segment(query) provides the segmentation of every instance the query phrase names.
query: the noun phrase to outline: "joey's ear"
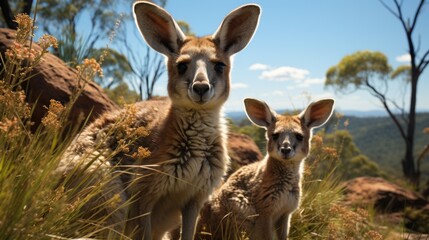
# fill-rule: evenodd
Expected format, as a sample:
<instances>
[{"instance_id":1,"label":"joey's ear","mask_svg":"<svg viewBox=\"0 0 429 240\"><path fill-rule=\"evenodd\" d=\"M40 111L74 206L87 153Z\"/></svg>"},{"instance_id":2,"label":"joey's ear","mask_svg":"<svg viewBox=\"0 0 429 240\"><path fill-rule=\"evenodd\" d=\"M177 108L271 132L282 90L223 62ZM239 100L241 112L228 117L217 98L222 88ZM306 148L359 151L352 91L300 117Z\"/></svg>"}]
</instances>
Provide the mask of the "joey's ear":
<instances>
[{"instance_id":1,"label":"joey's ear","mask_svg":"<svg viewBox=\"0 0 429 240\"><path fill-rule=\"evenodd\" d=\"M326 123L332 114L334 107L334 100L332 99L323 99L312 103L302 112L300 114L301 119L303 120L306 126L310 128L319 127Z\"/></svg>"},{"instance_id":2,"label":"joey's ear","mask_svg":"<svg viewBox=\"0 0 429 240\"><path fill-rule=\"evenodd\" d=\"M265 102L256 99L250 98L245 98L244 100L245 110L248 117L251 122L260 127L262 127L266 128L274 122L275 120L276 113L272 110L270 108Z\"/></svg>"},{"instance_id":3,"label":"joey's ear","mask_svg":"<svg viewBox=\"0 0 429 240\"><path fill-rule=\"evenodd\" d=\"M150 47L159 52L167 56L179 52L180 44L185 40L185 35L169 13L160 7L152 3L144 1L138 1L133 4L133 15L136 23L142 35Z\"/></svg>"},{"instance_id":4,"label":"joey's ear","mask_svg":"<svg viewBox=\"0 0 429 240\"><path fill-rule=\"evenodd\" d=\"M248 44L252 37L257 27L261 10L259 6L255 4L250 4L239 7L227 15L224 19L222 23L212 37L213 37L214 41L218 43L222 51L229 55L232 55L240 51Z\"/></svg>"}]
</instances>

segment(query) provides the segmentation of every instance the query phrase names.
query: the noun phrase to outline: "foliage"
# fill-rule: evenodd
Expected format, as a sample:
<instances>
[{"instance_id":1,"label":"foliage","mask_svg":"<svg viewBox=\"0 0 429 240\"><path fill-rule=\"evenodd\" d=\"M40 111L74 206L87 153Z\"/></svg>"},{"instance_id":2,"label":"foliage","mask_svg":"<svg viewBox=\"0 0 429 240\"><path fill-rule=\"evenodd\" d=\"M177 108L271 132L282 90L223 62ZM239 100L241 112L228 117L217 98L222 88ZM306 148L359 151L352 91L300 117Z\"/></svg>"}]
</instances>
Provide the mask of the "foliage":
<instances>
[{"instance_id":1,"label":"foliage","mask_svg":"<svg viewBox=\"0 0 429 240\"><path fill-rule=\"evenodd\" d=\"M139 94L129 89L127 84L120 82L115 88L111 89L105 89L106 94L110 97L109 98L119 105L128 104L134 103L140 100Z\"/></svg>"},{"instance_id":2,"label":"foliage","mask_svg":"<svg viewBox=\"0 0 429 240\"><path fill-rule=\"evenodd\" d=\"M382 80L386 80L386 76L390 73L391 69L386 56L380 52L363 51L359 51L353 54L345 56L337 65L329 68L326 74L326 79L325 86L332 86L340 90L346 90L349 85L359 88L365 86L373 78L378 78Z\"/></svg>"},{"instance_id":3,"label":"foliage","mask_svg":"<svg viewBox=\"0 0 429 240\"><path fill-rule=\"evenodd\" d=\"M404 223L406 227L420 233L429 233L429 210L427 207L420 209L409 207L405 209L404 216L405 221Z\"/></svg>"},{"instance_id":4,"label":"foliage","mask_svg":"<svg viewBox=\"0 0 429 240\"><path fill-rule=\"evenodd\" d=\"M247 125L240 128L237 128L237 132L248 135L249 136L254 140L256 144L263 154L267 153L266 152L266 147L267 145L265 129L258 127L252 124L248 125Z\"/></svg>"},{"instance_id":5,"label":"foliage","mask_svg":"<svg viewBox=\"0 0 429 240\"><path fill-rule=\"evenodd\" d=\"M376 163L372 161L366 156L362 154L355 144L351 135L349 131L343 130L339 130L327 135L325 141L326 145L338 150L339 154L340 163L337 169L342 175L344 180L346 180L361 176L367 176L380 177L385 175L380 169Z\"/></svg>"},{"instance_id":6,"label":"foliage","mask_svg":"<svg viewBox=\"0 0 429 240\"><path fill-rule=\"evenodd\" d=\"M88 48L93 48L95 43L101 38L107 38L116 21L120 15L116 8L115 1L111 0L60 0L47 0L39 2L37 12L39 16L39 22L42 26L43 31L55 36L61 36L68 33L76 36L78 32L82 33L77 22L84 17L84 13L90 17L86 23L86 27L90 27L89 44Z\"/></svg>"},{"instance_id":7,"label":"foliage","mask_svg":"<svg viewBox=\"0 0 429 240\"><path fill-rule=\"evenodd\" d=\"M340 120L339 129L346 129L349 131L356 145L360 150L364 154L374 161L387 173L391 176L399 177L401 172L401 166L400 161L404 153L402 146L403 142L398 131L392 131L394 128L394 124L389 117L353 117L347 116ZM417 156L421 153L422 149L428 144L428 135L424 134L423 130L429 121L429 113L421 113L416 116L416 130L414 151ZM423 182L429 180L429 156L424 156L421 162L421 177ZM343 126L344 121L348 122L347 129Z\"/></svg>"},{"instance_id":8,"label":"foliage","mask_svg":"<svg viewBox=\"0 0 429 240\"><path fill-rule=\"evenodd\" d=\"M116 86L121 84L125 84L123 78L127 76L132 73L128 60L124 55L116 51L116 50L104 48L96 49L90 55L98 58L102 58L103 70L104 74L103 78L96 78L97 83L99 83L102 87L106 89L110 89Z\"/></svg>"},{"instance_id":9,"label":"foliage","mask_svg":"<svg viewBox=\"0 0 429 240\"><path fill-rule=\"evenodd\" d=\"M406 83L409 83L411 80L411 66L407 65L402 65L398 67L393 71L391 73L390 78L393 79L400 78L404 79Z\"/></svg>"}]
</instances>

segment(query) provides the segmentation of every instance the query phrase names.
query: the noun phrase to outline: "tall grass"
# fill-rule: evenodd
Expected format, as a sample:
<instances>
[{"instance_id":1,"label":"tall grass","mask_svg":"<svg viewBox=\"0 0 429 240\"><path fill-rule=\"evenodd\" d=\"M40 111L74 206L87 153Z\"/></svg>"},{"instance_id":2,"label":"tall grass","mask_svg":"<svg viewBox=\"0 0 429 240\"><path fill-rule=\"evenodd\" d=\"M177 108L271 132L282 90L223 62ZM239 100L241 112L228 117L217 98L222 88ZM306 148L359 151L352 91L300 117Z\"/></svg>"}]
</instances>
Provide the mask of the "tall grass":
<instances>
[{"instance_id":1,"label":"tall grass","mask_svg":"<svg viewBox=\"0 0 429 240\"><path fill-rule=\"evenodd\" d=\"M324 145L322 140L323 132L319 135L314 136L312 143L312 151L309 158L306 161L306 165L303 183L303 194L300 208L294 214L292 218L290 239L384 239L383 235L375 226L369 213L370 209L352 208L343 204L343 188L341 184L342 177L337 168L340 164L341 148L335 149ZM336 140L342 141L340 138Z\"/></svg>"},{"instance_id":2,"label":"tall grass","mask_svg":"<svg viewBox=\"0 0 429 240\"><path fill-rule=\"evenodd\" d=\"M40 38L38 42L39 48L34 48L32 41L34 26L31 18L26 15L17 15L16 20L19 26L13 47L7 50L1 59L0 86L0 239L64 239L76 237L101 236L108 238L112 236L112 232L106 224L106 215L98 216L98 210L94 210L88 218L83 216L82 211L89 200L97 197L100 192L107 191L104 186L116 175L108 174L95 185L90 183L93 177L90 173L80 179L79 186L69 187L71 181L76 179L63 177L56 170L64 152L80 129L64 127L71 124L66 121L72 106L85 87L86 83L102 72L100 66L94 59L87 59L77 67L77 77L79 81L77 88L70 97L69 101L64 107L60 102L53 100L47 108L47 114L35 131L30 131L33 124L30 119L32 112L32 108L25 100L25 93L20 87L21 83L29 80L30 74L36 65L43 60L43 55L47 53L49 47L57 47L56 39L51 36L45 35ZM115 205L115 199L107 199L103 205ZM85 169L85 165L76 167ZM120 234L116 234L114 238L119 238Z\"/></svg>"}]
</instances>

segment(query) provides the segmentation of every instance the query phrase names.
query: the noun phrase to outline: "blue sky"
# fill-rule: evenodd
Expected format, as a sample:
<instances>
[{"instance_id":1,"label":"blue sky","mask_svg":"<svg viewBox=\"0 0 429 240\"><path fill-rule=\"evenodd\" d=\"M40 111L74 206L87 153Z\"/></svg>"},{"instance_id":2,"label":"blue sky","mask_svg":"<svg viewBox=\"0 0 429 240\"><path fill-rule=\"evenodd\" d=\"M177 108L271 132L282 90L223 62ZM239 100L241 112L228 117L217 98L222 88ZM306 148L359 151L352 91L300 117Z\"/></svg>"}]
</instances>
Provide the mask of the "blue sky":
<instances>
[{"instance_id":1,"label":"blue sky","mask_svg":"<svg viewBox=\"0 0 429 240\"><path fill-rule=\"evenodd\" d=\"M344 56L360 50L382 51L388 58L393 67L408 63L401 60L407 52L407 44L405 35L399 21L376 0L302 0L264 1L253 1L262 7L262 13L258 29L248 47L234 56L234 63L231 77L233 86L230 97L225 106L226 111L239 111L243 109L242 98L249 97L262 99L275 109L301 109L307 105L310 100L331 97L336 99L336 107L340 110L383 110L381 104L364 90L357 91L346 95L336 92L331 88L324 88L325 72L329 67L338 63ZM229 0L203 1L199 0L170 0L165 8L177 20L183 20L189 23L193 32L199 36L212 34L227 14L238 6L251 2L240 0L233 1ZM421 50L429 49L429 4L423 8L414 37L421 40ZM418 109L429 110L429 70L426 70L420 80L418 88ZM404 94L404 85L398 81L390 86L390 96L401 101ZM417 0L404 0L405 15L411 17L417 5ZM156 86L156 92L161 95L166 95L166 76ZM390 5L392 0L385 0ZM404 102L408 101L407 94Z\"/></svg>"}]
</instances>

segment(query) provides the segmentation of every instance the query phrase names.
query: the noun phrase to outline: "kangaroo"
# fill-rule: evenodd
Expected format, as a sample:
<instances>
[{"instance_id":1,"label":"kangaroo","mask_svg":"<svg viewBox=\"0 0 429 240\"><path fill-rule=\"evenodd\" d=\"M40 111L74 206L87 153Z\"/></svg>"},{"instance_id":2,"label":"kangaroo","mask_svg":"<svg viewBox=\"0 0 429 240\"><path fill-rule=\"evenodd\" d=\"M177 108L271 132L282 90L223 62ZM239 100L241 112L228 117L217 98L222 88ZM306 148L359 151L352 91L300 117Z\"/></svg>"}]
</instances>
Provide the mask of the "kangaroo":
<instances>
[{"instance_id":1,"label":"kangaroo","mask_svg":"<svg viewBox=\"0 0 429 240\"><path fill-rule=\"evenodd\" d=\"M107 114L88 126L74 141L66 152L60 167L65 174L73 169L84 155L96 150L93 155L99 159L89 158L97 168L87 170L109 172L114 167L123 166L128 171L108 183L108 189L100 199L108 199L118 194L122 203L132 200L128 207L109 212L108 222L116 226L115 230L135 239L161 239L167 231L173 229L181 223L181 239L193 239L196 221L199 211L208 197L220 184L228 163L226 122L222 113L222 107L229 95L230 87L231 56L245 48L250 41L258 25L260 10L258 5L249 4L236 9L226 16L216 32L210 36L200 37L186 36L168 12L156 5L145 1L140 1L133 4L133 10L135 21L148 45L165 56L168 72L168 99L139 102L134 107L134 115L129 125L133 129L144 126L149 132L148 136L139 137L127 151L109 158L116 146L120 145L120 136L112 136L102 141L100 136L110 131L117 120L124 116L125 110ZM150 156L142 159L132 158L140 147L146 147L150 152Z\"/></svg>"},{"instance_id":2,"label":"kangaroo","mask_svg":"<svg viewBox=\"0 0 429 240\"><path fill-rule=\"evenodd\" d=\"M287 239L289 230L291 214L298 208L301 196L301 185L304 160L310 152L310 143L312 136L312 129L323 125L330 117L333 110L334 100L326 99L311 103L304 111L297 115L280 115L271 109L265 102L250 98L246 98L244 102L247 115L253 124L266 129L267 147L267 153L263 160L243 167L233 174L213 195L211 200L203 207L198 225L198 234L203 239L234 239L244 232L249 235L250 239L273 239L273 231L277 231L277 239ZM211 236L206 235L209 231Z\"/></svg>"}]
</instances>

